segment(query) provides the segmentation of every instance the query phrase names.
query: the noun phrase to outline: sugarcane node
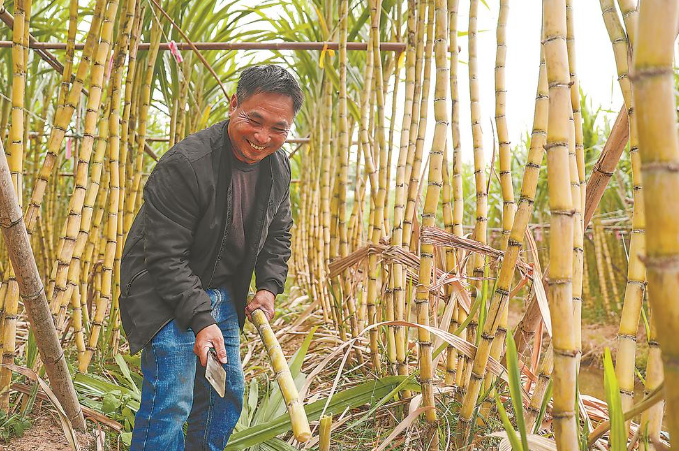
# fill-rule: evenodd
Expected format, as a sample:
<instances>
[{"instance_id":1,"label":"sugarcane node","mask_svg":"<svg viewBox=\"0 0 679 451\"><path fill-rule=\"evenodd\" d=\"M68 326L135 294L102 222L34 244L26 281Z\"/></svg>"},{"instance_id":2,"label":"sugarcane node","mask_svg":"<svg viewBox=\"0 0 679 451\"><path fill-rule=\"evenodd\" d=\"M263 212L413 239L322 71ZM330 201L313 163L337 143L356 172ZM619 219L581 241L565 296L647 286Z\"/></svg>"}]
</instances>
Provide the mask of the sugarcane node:
<instances>
[{"instance_id":1,"label":"sugarcane node","mask_svg":"<svg viewBox=\"0 0 679 451\"><path fill-rule=\"evenodd\" d=\"M35 300L39 298L43 295L44 291L44 287L40 287L40 288L37 292L29 294L23 295L22 293L21 298L26 302L30 302Z\"/></svg>"},{"instance_id":2,"label":"sugarcane node","mask_svg":"<svg viewBox=\"0 0 679 451\"><path fill-rule=\"evenodd\" d=\"M656 271L676 271L679 267L679 256L657 256L639 255L638 257L645 266L652 269Z\"/></svg>"},{"instance_id":3,"label":"sugarcane node","mask_svg":"<svg viewBox=\"0 0 679 451\"><path fill-rule=\"evenodd\" d=\"M556 419L558 418L562 418L567 419L575 417L575 415L574 411L570 411L556 412L552 411L552 418Z\"/></svg>"},{"instance_id":4,"label":"sugarcane node","mask_svg":"<svg viewBox=\"0 0 679 451\"><path fill-rule=\"evenodd\" d=\"M629 396L633 397L634 395L634 391L626 390L622 388L619 388L620 395L621 394L625 396Z\"/></svg>"},{"instance_id":5,"label":"sugarcane node","mask_svg":"<svg viewBox=\"0 0 679 451\"><path fill-rule=\"evenodd\" d=\"M554 354L557 354L561 356L568 357L575 357L579 354L579 350L567 350L559 349L553 346L553 350Z\"/></svg>"}]
</instances>

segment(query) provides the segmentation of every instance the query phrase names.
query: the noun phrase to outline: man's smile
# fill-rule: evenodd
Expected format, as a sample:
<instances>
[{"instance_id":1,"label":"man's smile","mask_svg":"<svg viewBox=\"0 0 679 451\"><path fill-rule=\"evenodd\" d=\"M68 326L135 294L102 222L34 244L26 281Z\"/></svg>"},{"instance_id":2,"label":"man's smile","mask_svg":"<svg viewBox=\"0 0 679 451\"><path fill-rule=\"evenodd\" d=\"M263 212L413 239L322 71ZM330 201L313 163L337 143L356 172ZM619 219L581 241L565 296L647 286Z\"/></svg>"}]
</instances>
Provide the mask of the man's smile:
<instances>
[{"instance_id":1,"label":"man's smile","mask_svg":"<svg viewBox=\"0 0 679 451\"><path fill-rule=\"evenodd\" d=\"M255 150L262 151L267 146L259 146L248 140L247 141Z\"/></svg>"}]
</instances>

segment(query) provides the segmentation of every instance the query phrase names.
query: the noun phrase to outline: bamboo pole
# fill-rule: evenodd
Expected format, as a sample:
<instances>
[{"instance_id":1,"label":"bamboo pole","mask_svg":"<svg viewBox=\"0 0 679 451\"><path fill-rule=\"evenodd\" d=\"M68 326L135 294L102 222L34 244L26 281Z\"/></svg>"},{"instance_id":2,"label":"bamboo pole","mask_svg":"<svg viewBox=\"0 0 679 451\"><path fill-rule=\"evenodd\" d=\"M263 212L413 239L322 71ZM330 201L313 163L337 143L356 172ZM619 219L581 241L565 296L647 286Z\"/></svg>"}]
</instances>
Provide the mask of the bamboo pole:
<instances>
[{"instance_id":1,"label":"bamboo pole","mask_svg":"<svg viewBox=\"0 0 679 451\"><path fill-rule=\"evenodd\" d=\"M644 192L643 196L646 211L653 213L645 215L647 228L646 243L646 265L648 281L649 299L662 353L665 381L665 399L667 403L666 423L671 437L679 437L679 392L675 389L679 383L676 363L679 359L679 343L676 339L676 326L679 322L679 312L677 306L679 255L679 221L675 218L679 208L676 197L666 195L679 190L679 178L677 172L679 165L679 141L675 131L677 119L674 91L673 59L674 45L679 14L679 4L673 1L655 0L646 0L641 3L637 33L637 46L634 56L633 91L635 102Z\"/></svg>"}]
</instances>

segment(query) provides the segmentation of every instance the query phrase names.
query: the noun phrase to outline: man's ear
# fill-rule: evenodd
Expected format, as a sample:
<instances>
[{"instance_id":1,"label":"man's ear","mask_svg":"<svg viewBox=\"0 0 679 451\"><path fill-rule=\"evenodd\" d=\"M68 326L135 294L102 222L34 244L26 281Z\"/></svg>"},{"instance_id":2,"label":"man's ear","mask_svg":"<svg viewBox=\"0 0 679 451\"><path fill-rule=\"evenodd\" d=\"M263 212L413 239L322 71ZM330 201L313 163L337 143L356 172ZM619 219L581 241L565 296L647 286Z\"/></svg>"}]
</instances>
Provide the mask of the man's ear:
<instances>
[{"instance_id":1,"label":"man's ear","mask_svg":"<svg viewBox=\"0 0 679 451\"><path fill-rule=\"evenodd\" d=\"M232 95L229 102L230 106L230 112L234 112L238 105L236 94L232 94Z\"/></svg>"}]
</instances>

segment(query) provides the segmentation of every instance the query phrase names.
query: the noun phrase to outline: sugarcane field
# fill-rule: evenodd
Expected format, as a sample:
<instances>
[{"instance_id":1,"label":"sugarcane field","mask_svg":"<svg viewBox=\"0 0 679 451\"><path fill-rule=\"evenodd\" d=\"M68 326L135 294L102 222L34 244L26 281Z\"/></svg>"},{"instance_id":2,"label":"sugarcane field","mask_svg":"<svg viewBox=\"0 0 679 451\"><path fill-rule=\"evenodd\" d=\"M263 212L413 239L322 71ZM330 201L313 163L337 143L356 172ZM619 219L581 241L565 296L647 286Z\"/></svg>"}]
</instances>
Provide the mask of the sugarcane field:
<instances>
[{"instance_id":1,"label":"sugarcane field","mask_svg":"<svg viewBox=\"0 0 679 451\"><path fill-rule=\"evenodd\" d=\"M679 1L665 0L0 0L0 435L0 451L239 451L385 451L389 450L662 451L679 447L679 112Z\"/></svg>"}]
</instances>

